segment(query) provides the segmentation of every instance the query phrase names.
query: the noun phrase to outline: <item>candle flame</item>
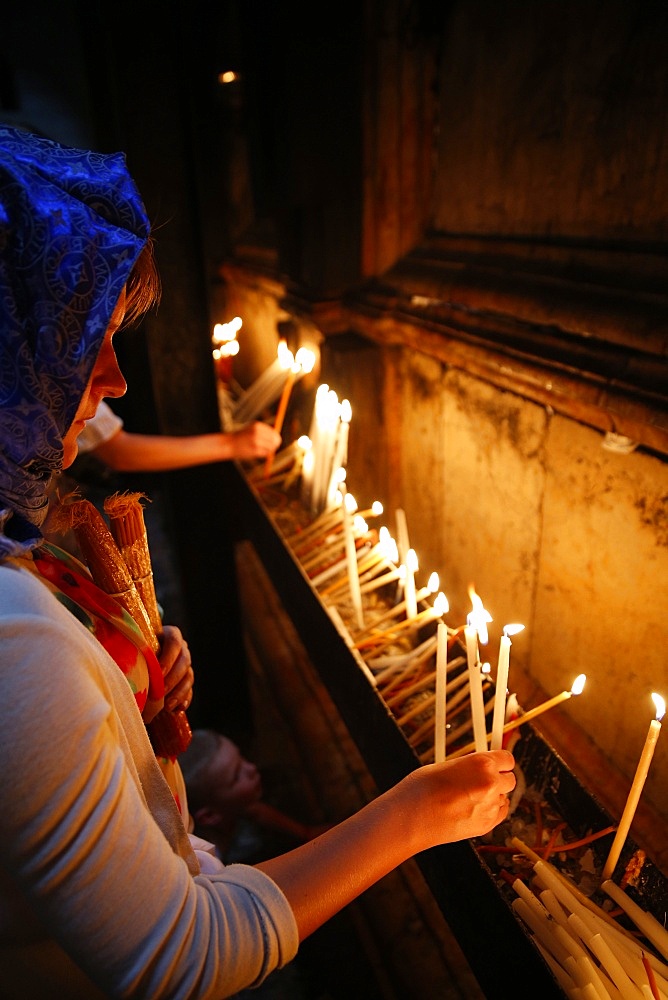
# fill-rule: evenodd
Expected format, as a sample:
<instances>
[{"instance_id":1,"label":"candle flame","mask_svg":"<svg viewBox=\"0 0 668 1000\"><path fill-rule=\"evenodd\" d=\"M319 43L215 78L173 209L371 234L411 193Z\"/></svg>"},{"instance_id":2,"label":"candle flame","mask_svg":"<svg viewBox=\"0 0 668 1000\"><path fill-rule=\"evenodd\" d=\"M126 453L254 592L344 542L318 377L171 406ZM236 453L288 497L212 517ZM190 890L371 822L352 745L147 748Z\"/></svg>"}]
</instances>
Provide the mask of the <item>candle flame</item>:
<instances>
[{"instance_id":1,"label":"candle flame","mask_svg":"<svg viewBox=\"0 0 668 1000\"><path fill-rule=\"evenodd\" d=\"M492 617L484 607L481 599L477 594L472 584L468 587L468 591L472 604L472 610L467 617L467 624L477 630L479 643L486 645L489 639L487 627L487 623L493 621Z\"/></svg>"},{"instance_id":2,"label":"candle flame","mask_svg":"<svg viewBox=\"0 0 668 1000\"><path fill-rule=\"evenodd\" d=\"M419 567L417 555L414 549L410 548L406 554L406 565L409 570L413 572L417 571Z\"/></svg>"},{"instance_id":3,"label":"candle flame","mask_svg":"<svg viewBox=\"0 0 668 1000\"><path fill-rule=\"evenodd\" d=\"M571 695L577 695L581 694L584 688L586 681L586 674L581 674L576 677L571 688Z\"/></svg>"},{"instance_id":4,"label":"candle flame","mask_svg":"<svg viewBox=\"0 0 668 1000\"><path fill-rule=\"evenodd\" d=\"M651 695L654 702L656 709L656 717L657 721L661 721L665 714L666 706L665 700L658 693L654 692Z\"/></svg>"},{"instance_id":5,"label":"candle flame","mask_svg":"<svg viewBox=\"0 0 668 1000\"><path fill-rule=\"evenodd\" d=\"M280 339L277 349L277 358L281 367L286 370L288 370L294 365L294 356L287 346L286 341Z\"/></svg>"},{"instance_id":6,"label":"candle flame","mask_svg":"<svg viewBox=\"0 0 668 1000\"><path fill-rule=\"evenodd\" d=\"M239 343L236 339L225 342L221 347L221 352L224 356L228 356L230 357L235 356L239 353L240 347Z\"/></svg>"},{"instance_id":7,"label":"candle flame","mask_svg":"<svg viewBox=\"0 0 668 1000\"><path fill-rule=\"evenodd\" d=\"M439 585L439 578L438 573L432 572L428 580L427 584L427 588L430 593L434 593L438 591Z\"/></svg>"},{"instance_id":8,"label":"candle flame","mask_svg":"<svg viewBox=\"0 0 668 1000\"><path fill-rule=\"evenodd\" d=\"M301 435L297 440L297 446L305 452L311 451L313 445L311 439L306 435Z\"/></svg>"},{"instance_id":9,"label":"candle flame","mask_svg":"<svg viewBox=\"0 0 668 1000\"><path fill-rule=\"evenodd\" d=\"M352 416L352 408L350 403L347 399L343 399L341 403L340 416L341 421L345 423L350 423Z\"/></svg>"},{"instance_id":10,"label":"candle flame","mask_svg":"<svg viewBox=\"0 0 668 1000\"><path fill-rule=\"evenodd\" d=\"M449 603L446 596L443 592L439 592L434 602L434 611L438 617L441 617L449 611Z\"/></svg>"},{"instance_id":11,"label":"candle flame","mask_svg":"<svg viewBox=\"0 0 668 1000\"><path fill-rule=\"evenodd\" d=\"M314 352L306 348L303 347L298 349L295 358L295 363L299 366L299 370L306 374L310 373L314 369L316 357Z\"/></svg>"},{"instance_id":12,"label":"candle flame","mask_svg":"<svg viewBox=\"0 0 668 1000\"><path fill-rule=\"evenodd\" d=\"M398 560L398 551L396 543L386 526L382 526L379 530L379 544L382 554L389 560L396 563Z\"/></svg>"},{"instance_id":13,"label":"candle flame","mask_svg":"<svg viewBox=\"0 0 668 1000\"><path fill-rule=\"evenodd\" d=\"M491 666L489 662L484 662L483 664L482 662L480 669L482 674L491 674Z\"/></svg>"},{"instance_id":14,"label":"candle flame","mask_svg":"<svg viewBox=\"0 0 668 1000\"><path fill-rule=\"evenodd\" d=\"M357 502L354 498L350 493L346 492L343 497L343 501L347 510L351 513L354 513L358 508Z\"/></svg>"},{"instance_id":15,"label":"candle flame","mask_svg":"<svg viewBox=\"0 0 668 1000\"><path fill-rule=\"evenodd\" d=\"M369 529L366 520L362 516L356 515L353 520L353 528L355 532L361 535L367 534Z\"/></svg>"},{"instance_id":16,"label":"candle flame","mask_svg":"<svg viewBox=\"0 0 668 1000\"><path fill-rule=\"evenodd\" d=\"M228 343L234 340L238 331L242 325L242 321L240 317L236 317L227 323L216 323L213 328L212 340L216 344Z\"/></svg>"},{"instance_id":17,"label":"candle flame","mask_svg":"<svg viewBox=\"0 0 668 1000\"><path fill-rule=\"evenodd\" d=\"M316 418L319 426L325 430L333 431L338 422L339 416L339 408L338 398L335 392L325 385L321 385L316 395Z\"/></svg>"},{"instance_id":18,"label":"candle flame","mask_svg":"<svg viewBox=\"0 0 668 1000\"><path fill-rule=\"evenodd\" d=\"M508 636L514 635L524 630L525 626L522 624L515 623L505 625L503 631L504 635Z\"/></svg>"},{"instance_id":19,"label":"candle flame","mask_svg":"<svg viewBox=\"0 0 668 1000\"><path fill-rule=\"evenodd\" d=\"M384 509L382 503L379 501L373 501L371 509L373 516L379 516L383 513Z\"/></svg>"}]
</instances>

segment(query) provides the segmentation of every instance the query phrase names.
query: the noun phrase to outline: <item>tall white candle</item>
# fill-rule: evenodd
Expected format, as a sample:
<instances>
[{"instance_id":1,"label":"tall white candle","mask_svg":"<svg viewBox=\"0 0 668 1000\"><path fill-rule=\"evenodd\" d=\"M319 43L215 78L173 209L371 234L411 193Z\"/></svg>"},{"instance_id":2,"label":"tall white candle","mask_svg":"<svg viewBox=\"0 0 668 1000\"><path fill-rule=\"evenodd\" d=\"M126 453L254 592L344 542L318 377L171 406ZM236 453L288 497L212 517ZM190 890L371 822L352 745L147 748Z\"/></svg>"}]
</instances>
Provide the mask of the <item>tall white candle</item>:
<instances>
[{"instance_id":1,"label":"tall white candle","mask_svg":"<svg viewBox=\"0 0 668 1000\"><path fill-rule=\"evenodd\" d=\"M467 660L469 679L469 687L475 751L487 751L487 740L481 670L480 672L478 649L478 634L476 628L468 622L464 630L467 655Z\"/></svg>"},{"instance_id":2,"label":"tall white candle","mask_svg":"<svg viewBox=\"0 0 668 1000\"><path fill-rule=\"evenodd\" d=\"M417 557L410 545L405 512L402 508L397 508L396 513L397 544L400 563L405 567L406 573L403 583L403 594L406 604L408 617L414 616L417 611L415 596L415 579L414 575L417 569Z\"/></svg>"},{"instance_id":3,"label":"tall white candle","mask_svg":"<svg viewBox=\"0 0 668 1000\"><path fill-rule=\"evenodd\" d=\"M434 759L436 763L444 761L446 756L446 696L447 674L448 634L447 626L443 622L439 622L437 629L436 682L435 693L436 697L435 710L435 732Z\"/></svg>"},{"instance_id":4,"label":"tall white candle","mask_svg":"<svg viewBox=\"0 0 668 1000\"><path fill-rule=\"evenodd\" d=\"M625 891L610 880L605 880L601 887L626 913L637 927L652 944L660 951L664 958L668 959L668 932L655 917L645 911L628 896Z\"/></svg>"},{"instance_id":5,"label":"tall white candle","mask_svg":"<svg viewBox=\"0 0 668 1000\"><path fill-rule=\"evenodd\" d=\"M234 420L238 423L246 423L256 418L268 406L280 396L289 371L296 360L284 341L278 343L276 359L261 374L243 394L237 403L233 413Z\"/></svg>"},{"instance_id":6,"label":"tall white candle","mask_svg":"<svg viewBox=\"0 0 668 1000\"><path fill-rule=\"evenodd\" d=\"M506 625L501 636L498 662L496 679L490 750L502 749L503 729L505 721L505 715L509 667L509 660L511 643L510 636L524 629L524 625Z\"/></svg>"},{"instance_id":7,"label":"tall white candle","mask_svg":"<svg viewBox=\"0 0 668 1000\"><path fill-rule=\"evenodd\" d=\"M407 618L414 617L417 613L417 604L415 580L415 574L418 568L418 563L417 556L414 549L409 548L406 554L406 558L405 565L406 569L405 586L405 595L407 614Z\"/></svg>"},{"instance_id":8,"label":"tall white candle","mask_svg":"<svg viewBox=\"0 0 668 1000\"><path fill-rule=\"evenodd\" d=\"M358 572L357 557L352 518L353 513L349 508L349 498L356 509L355 501L346 491L346 487L343 482L340 487L343 498L343 523L345 539L345 546L350 593L357 624L360 629L364 627L363 609Z\"/></svg>"},{"instance_id":9,"label":"tall white candle","mask_svg":"<svg viewBox=\"0 0 668 1000\"><path fill-rule=\"evenodd\" d=\"M620 855L631 825L649 769L661 730L661 720L665 713L665 700L656 693L651 693L656 709L656 717L651 721L646 739L629 794L615 837L601 875L601 880L605 881L610 879Z\"/></svg>"},{"instance_id":10,"label":"tall white candle","mask_svg":"<svg viewBox=\"0 0 668 1000\"><path fill-rule=\"evenodd\" d=\"M337 476L339 469L347 467L349 429L352 416L352 409L348 399L341 400L339 411L339 423L335 435L335 444L327 496L327 506L332 502L338 487Z\"/></svg>"}]
</instances>

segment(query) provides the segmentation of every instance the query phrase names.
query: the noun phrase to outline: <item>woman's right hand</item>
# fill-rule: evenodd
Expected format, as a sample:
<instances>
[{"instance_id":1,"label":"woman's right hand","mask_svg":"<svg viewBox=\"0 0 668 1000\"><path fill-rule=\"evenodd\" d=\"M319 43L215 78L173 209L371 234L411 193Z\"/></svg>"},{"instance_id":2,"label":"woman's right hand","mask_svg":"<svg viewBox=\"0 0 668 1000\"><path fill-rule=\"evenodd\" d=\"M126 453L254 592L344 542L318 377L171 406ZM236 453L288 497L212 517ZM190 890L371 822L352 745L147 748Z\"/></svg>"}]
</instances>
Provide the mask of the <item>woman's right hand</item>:
<instances>
[{"instance_id":1,"label":"woman's right hand","mask_svg":"<svg viewBox=\"0 0 668 1000\"><path fill-rule=\"evenodd\" d=\"M474 753L438 764L425 765L408 775L393 789L396 794L410 799L415 795L414 814L416 821L411 835L416 838L414 853L429 847L484 835L505 819L509 810L509 795L515 787L514 756L507 750L497 750Z\"/></svg>"},{"instance_id":2,"label":"woman's right hand","mask_svg":"<svg viewBox=\"0 0 668 1000\"><path fill-rule=\"evenodd\" d=\"M280 886L290 902L302 940L379 879L417 853L435 846L483 835L507 817L509 808L508 794L515 788L514 756L505 750L476 753L441 763L421 766L355 813L312 840L279 857L258 865Z\"/></svg>"}]
</instances>

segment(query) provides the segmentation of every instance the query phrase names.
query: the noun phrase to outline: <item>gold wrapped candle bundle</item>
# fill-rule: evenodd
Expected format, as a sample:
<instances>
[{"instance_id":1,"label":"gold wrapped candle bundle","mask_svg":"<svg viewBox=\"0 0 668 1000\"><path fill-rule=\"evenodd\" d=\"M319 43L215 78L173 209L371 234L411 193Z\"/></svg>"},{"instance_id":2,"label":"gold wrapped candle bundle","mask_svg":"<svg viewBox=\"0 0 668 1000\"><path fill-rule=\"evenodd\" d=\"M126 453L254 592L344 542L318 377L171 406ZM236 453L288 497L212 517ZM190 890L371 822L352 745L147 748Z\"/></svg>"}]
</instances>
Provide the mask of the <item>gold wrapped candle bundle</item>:
<instances>
[{"instance_id":1,"label":"gold wrapped candle bundle","mask_svg":"<svg viewBox=\"0 0 668 1000\"><path fill-rule=\"evenodd\" d=\"M109 517L111 533L126 565L148 615L153 630L158 637L162 629L162 622L155 591L150 554L141 500L146 499L142 493L114 494L105 501L104 508Z\"/></svg>"}]
</instances>

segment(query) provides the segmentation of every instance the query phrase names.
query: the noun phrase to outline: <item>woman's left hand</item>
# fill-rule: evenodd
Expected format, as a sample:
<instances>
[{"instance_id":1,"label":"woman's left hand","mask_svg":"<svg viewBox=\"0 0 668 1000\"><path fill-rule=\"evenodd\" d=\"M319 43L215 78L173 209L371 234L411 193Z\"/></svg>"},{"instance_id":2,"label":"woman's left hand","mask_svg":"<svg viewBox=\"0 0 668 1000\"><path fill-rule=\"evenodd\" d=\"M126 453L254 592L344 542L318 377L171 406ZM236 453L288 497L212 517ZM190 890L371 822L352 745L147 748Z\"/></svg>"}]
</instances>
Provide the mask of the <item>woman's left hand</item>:
<instances>
[{"instance_id":1,"label":"woman's left hand","mask_svg":"<svg viewBox=\"0 0 668 1000\"><path fill-rule=\"evenodd\" d=\"M158 657L164 675L165 687L165 707L171 711L178 708L187 709L192 700L192 689L194 681L194 675L189 648L179 628L175 626L164 626L161 638L161 648Z\"/></svg>"}]
</instances>

